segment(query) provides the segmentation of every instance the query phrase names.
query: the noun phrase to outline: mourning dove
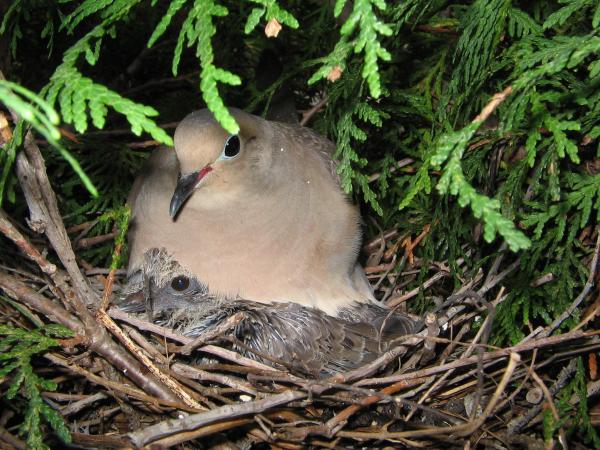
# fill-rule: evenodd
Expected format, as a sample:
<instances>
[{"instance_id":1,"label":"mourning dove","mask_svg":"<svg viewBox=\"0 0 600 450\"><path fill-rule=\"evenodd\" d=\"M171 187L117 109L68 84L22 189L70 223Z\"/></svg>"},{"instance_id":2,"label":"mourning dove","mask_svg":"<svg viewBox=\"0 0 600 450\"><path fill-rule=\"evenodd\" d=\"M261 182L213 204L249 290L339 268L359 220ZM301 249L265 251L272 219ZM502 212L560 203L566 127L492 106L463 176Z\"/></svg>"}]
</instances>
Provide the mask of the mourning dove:
<instances>
[{"instance_id":1,"label":"mourning dove","mask_svg":"<svg viewBox=\"0 0 600 450\"><path fill-rule=\"evenodd\" d=\"M166 248L183 266L209 286L211 292L229 298L239 297L258 302L295 302L305 306L317 307L330 314L354 302L368 302L374 299L369 284L356 260L361 237L359 213L341 191L331 156L335 148L330 141L303 127L268 121L235 109L230 109L241 129L237 135L229 135L206 109L187 115L175 131L175 151L161 147L154 152L143 174L135 183L129 200L134 215L130 235L130 275L141 267L144 253L151 248Z\"/></svg>"},{"instance_id":2,"label":"mourning dove","mask_svg":"<svg viewBox=\"0 0 600 450\"><path fill-rule=\"evenodd\" d=\"M342 308L336 318L319 309L300 305L296 303L262 303L238 299L227 299L213 295L204 284L167 254L164 249L151 249L146 252L141 278L137 284L128 287L129 296L119 307L128 312L146 312L151 320L176 329L180 333L190 337L195 337L220 325L234 314L239 313L240 318L228 333L242 343L233 346L246 356L280 368L285 367L315 376L323 376L350 370L371 361L394 345L400 343L403 337L414 332L415 322L407 316L372 303L353 303Z\"/></svg>"}]
</instances>

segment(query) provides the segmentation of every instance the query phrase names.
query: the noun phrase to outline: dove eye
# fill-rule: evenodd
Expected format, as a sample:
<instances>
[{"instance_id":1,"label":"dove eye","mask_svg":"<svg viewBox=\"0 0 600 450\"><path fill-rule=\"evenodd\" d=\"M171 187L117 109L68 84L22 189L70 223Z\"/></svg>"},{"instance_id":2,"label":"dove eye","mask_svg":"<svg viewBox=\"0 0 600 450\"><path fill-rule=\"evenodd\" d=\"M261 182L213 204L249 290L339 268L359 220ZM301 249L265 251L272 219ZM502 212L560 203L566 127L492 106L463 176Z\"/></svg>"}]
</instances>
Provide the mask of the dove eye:
<instances>
[{"instance_id":1,"label":"dove eye","mask_svg":"<svg viewBox=\"0 0 600 450\"><path fill-rule=\"evenodd\" d=\"M236 135L230 135L225 144L223 150L219 159L224 160L235 158L240 152L240 138Z\"/></svg>"},{"instance_id":2,"label":"dove eye","mask_svg":"<svg viewBox=\"0 0 600 450\"><path fill-rule=\"evenodd\" d=\"M176 291L183 291L187 289L189 287L190 283L189 278L184 276L179 276L175 278L174 278L171 283L171 287Z\"/></svg>"}]
</instances>

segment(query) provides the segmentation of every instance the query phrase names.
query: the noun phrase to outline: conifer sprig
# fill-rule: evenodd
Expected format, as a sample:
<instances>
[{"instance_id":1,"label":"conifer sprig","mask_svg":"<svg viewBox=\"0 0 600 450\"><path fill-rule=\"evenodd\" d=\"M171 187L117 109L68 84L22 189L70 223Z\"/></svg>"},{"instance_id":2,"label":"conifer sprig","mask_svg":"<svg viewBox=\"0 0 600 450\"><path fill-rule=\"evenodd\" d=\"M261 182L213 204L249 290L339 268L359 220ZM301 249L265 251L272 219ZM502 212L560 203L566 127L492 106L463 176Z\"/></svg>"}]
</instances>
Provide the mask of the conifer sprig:
<instances>
[{"instance_id":1,"label":"conifer sprig","mask_svg":"<svg viewBox=\"0 0 600 450\"><path fill-rule=\"evenodd\" d=\"M378 60L390 61L391 55L380 43L381 36L386 37L392 34L392 28L380 20L375 13L376 10L385 11L387 6L384 0L354 0L351 12L340 30L340 38L333 51L323 60L323 64L313 76L309 79L308 83L312 84L323 78L331 78L332 71L338 70L343 72L347 66L347 60L352 50L356 53L364 53L364 62L362 70L362 76L367 82L370 94L377 99L382 92ZM337 0L334 9L334 17L340 17L347 0Z\"/></svg>"},{"instance_id":2,"label":"conifer sprig","mask_svg":"<svg viewBox=\"0 0 600 450\"><path fill-rule=\"evenodd\" d=\"M8 400L13 400L19 394L24 396L27 401L24 421L20 427L21 434L27 437L27 445L29 449L51 449L44 441L44 433L42 429L42 422L47 422L64 443L71 444L71 437L68 429L61 416L48 405L41 396L41 391L54 391L58 388L55 382L40 377L34 370L31 361L34 356L59 345L55 338L61 338L73 336L71 331L59 325L47 325L35 330L27 330L0 324L0 378L11 377L10 386L6 394Z\"/></svg>"}]
</instances>

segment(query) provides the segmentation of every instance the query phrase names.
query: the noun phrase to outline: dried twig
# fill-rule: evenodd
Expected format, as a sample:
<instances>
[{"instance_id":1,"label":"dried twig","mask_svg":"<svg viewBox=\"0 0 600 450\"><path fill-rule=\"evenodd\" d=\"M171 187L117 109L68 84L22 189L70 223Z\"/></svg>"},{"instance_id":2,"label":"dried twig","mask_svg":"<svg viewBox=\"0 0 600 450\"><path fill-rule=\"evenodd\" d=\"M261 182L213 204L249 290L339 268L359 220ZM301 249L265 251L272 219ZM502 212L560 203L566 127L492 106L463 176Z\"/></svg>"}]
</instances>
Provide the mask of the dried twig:
<instances>
[{"instance_id":1,"label":"dried twig","mask_svg":"<svg viewBox=\"0 0 600 450\"><path fill-rule=\"evenodd\" d=\"M57 365L64 367L75 374L83 376L94 383L105 387L110 390L118 392L141 400L151 404L167 406L185 411L191 411L196 412L196 409L190 408L183 404L176 401L165 400L148 395L143 391L124 384L115 382L96 375L68 361L60 355L52 353L45 353L44 357Z\"/></svg>"},{"instance_id":2,"label":"dried twig","mask_svg":"<svg viewBox=\"0 0 600 450\"><path fill-rule=\"evenodd\" d=\"M197 410L205 409L198 403L180 386L170 377L153 364L151 360L141 351L137 348L133 342L112 320L104 311L99 310L97 314L99 321L117 337L123 344L127 348L137 357L144 366L166 386L172 391L188 406Z\"/></svg>"},{"instance_id":3,"label":"dried twig","mask_svg":"<svg viewBox=\"0 0 600 450\"><path fill-rule=\"evenodd\" d=\"M507 428L509 434L514 434L518 433L531 422L531 420L539 414L542 408L542 403L529 408L524 415L514 418L508 423ZM570 381L573 374L576 370L577 366L577 359L572 359L569 364L562 369L549 392L546 398L550 398ZM533 372L531 374L533 377Z\"/></svg>"},{"instance_id":4,"label":"dried twig","mask_svg":"<svg viewBox=\"0 0 600 450\"><path fill-rule=\"evenodd\" d=\"M302 113L302 118L300 121L300 126L306 126L308 122L312 119L312 117L320 111L328 102L328 97L324 93L317 103L308 110Z\"/></svg>"},{"instance_id":5,"label":"dried twig","mask_svg":"<svg viewBox=\"0 0 600 450\"><path fill-rule=\"evenodd\" d=\"M55 274L57 270L56 266L48 261L39 251L36 247L31 244L27 238L21 233L13 225L4 211L0 208L0 232L15 243L23 252L26 256L37 264L43 272L51 276Z\"/></svg>"},{"instance_id":6,"label":"dried twig","mask_svg":"<svg viewBox=\"0 0 600 450\"><path fill-rule=\"evenodd\" d=\"M548 403L548 405L552 413L554 420L558 423L560 423L560 417L557 409L555 405L553 400L552 395L547 387L543 381L535 371L531 369L531 375L534 380L539 386L542 390ZM563 427L559 425L559 432L560 442L564 450L568 450L568 446L565 433Z\"/></svg>"},{"instance_id":7,"label":"dried twig","mask_svg":"<svg viewBox=\"0 0 600 450\"><path fill-rule=\"evenodd\" d=\"M132 325L139 329L153 332L160 336L162 336L184 344L190 344L193 339L177 334L173 330L142 320L136 318L126 313L115 308L111 308L108 312L109 316L115 319L123 321ZM196 350L211 354L223 358L241 365L255 368L276 374L281 372L271 367L243 356L235 352L212 345L204 345Z\"/></svg>"},{"instance_id":8,"label":"dried twig","mask_svg":"<svg viewBox=\"0 0 600 450\"><path fill-rule=\"evenodd\" d=\"M570 306L545 329L540 335L542 337L548 336L555 330L569 317L571 317L575 310L586 297L594 285L594 280L596 272L599 254L600 254L600 230L597 229L597 237L595 249L593 255L592 261L590 265L590 272L588 278L584 287L580 294L577 296Z\"/></svg>"},{"instance_id":9,"label":"dried twig","mask_svg":"<svg viewBox=\"0 0 600 450\"><path fill-rule=\"evenodd\" d=\"M245 316L241 311L231 316L214 328L206 331L195 338L190 342L179 348L179 352L185 355L188 355L198 347L202 346L207 342L213 340L234 328L238 324L243 320Z\"/></svg>"},{"instance_id":10,"label":"dried twig","mask_svg":"<svg viewBox=\"0 0 600 450\"><path fill-rule=\"evenodd\" d=\"M432 276L427 280L420 286L400 296L391 297L387 302L388 307L392 308L404 302L417 295L422 291L428 288L435 283L440 280L450 275L448 272L440 271Z\"/></svg>"},{"instance_id":11,"label":"dried twig","mask_svg":"<svg viewBox=\"0 0 600 450\"><path fill-rule=\"evenodd\" d=\"M99 353L129 376L132 380L145 389L163 399L175 400L174 395L159 382L148 377L136 361L113 342L104 329L98 327L93 315L88 312L85 302L92 304L98 302L98 297L80 271L58 208L55 195L50 185L42 156L29 131L25 136L24 147L25 151L20 153L17 158L17 173L31 213L30 226L38 231L44 231L69 274L74 289L71 289L65 277L57 271L54 275L57 285L64 292L64 298L70 302L83 327L75 326L79 333L85 335L86 343L90 349ZM22 286L21 291L28 294ZM34 295L27 295L32 300Z\"/></svg>"},{"instance_id":12,"label":"dried twig","mask_svg":"<svg viewBox=\"0 0 600 450\"><path fill-rule=\"evenodd\" d=\"M280 394L271 395L259 400L233 405L226 405L206 412L193 415L180 419L175 419L164 421L135 432L130 433L126 436L135 446L139 448L159 439L167 437L180 432L194 430L202 426L217 422L223 419L232 419L245 416L251 414L261 413L271 408L304 398L308 395L302 392L290 390Z\"/></svg>"},{"instance_id":13,"label":"dried twig","mask_svg":"<svg viewBox=\"0 0 600 450\"><path fill-rule=\"evenodd\" d=\"M532 340L510 347L486 353L483 356L483 360L486 361L505 358L512 353L520 353L533 350L534 349L557 345L557 344L593 335L595 333L587 333L580 331L575 331L561 335ZM367 379L363 379L355 384L359 386L393 383L399 381L419 378L423 378L455 368L475 364L479 361L478 355L459 359L450 363L424 369L405 374L383 377Z\"/></svg>"}]
</instances>

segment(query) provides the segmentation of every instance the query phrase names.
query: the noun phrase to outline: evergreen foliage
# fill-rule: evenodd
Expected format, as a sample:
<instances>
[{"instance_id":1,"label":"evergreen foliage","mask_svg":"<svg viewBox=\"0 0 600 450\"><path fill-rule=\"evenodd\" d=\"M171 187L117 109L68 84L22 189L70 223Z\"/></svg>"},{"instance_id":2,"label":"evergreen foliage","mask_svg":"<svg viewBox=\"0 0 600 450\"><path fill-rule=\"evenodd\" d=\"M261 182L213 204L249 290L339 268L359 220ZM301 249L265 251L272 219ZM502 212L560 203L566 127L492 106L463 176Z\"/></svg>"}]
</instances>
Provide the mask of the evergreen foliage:
<instances>
[{"instance_id":1,"label":"evergreen foliage","mask_svg":"<svg viewBox=\"0 0 600 450\"><path fill-rule=\"evenodd\" d=\"M67 123L72 124L77 132L84 133L88 127L88 115L96 128L104 128L109 106L126 117L131 126L131 130L136 136L147 131L155 140L172 146L172 139L149 118L159 113L153 108L135 103L127 99L86 77L81 74L76 67L79 57L83 54L88 64L93 65L97 62L103 39L107 34L112 34L114 30L100 24L78 41L64 53L63 62L58 67L51 78L48 86L44 91L50 104L59 102L62 118ZM69 19L72 15L63 22L69 24ZM81 19L73 19L77 24ZM82 4L84 6L92 1ZM86 11L79 14L90 13Z\"/></svg>"},{"instance_id":2,"label":"evergreen foliage","mask_svg":"<svg viewBox=\"0 0 600 450\"><path fill-rule=\"evenodd\" d=\"M34 372L31 360L36 355L59 345L55 338L64 338L72 335L71 331L59 325L46 325L34 330L26 330L6 325L0 325L0 378L11 376L10 385L6 395L9 400L15 399L17 395L21 395L28 401L24 414L24 420L20 428L20 433L27 438L27 448L39 450L50 449L44 442L44 434L41 428L43 421L50 425L56 434L67 444L71 442L71 437L68 429L59 413L46 404L41 395L41 391L55 391L58 385L52 381L43 378Z\"/></svg>"},{"instance_id":3,"label":"evergreen foliage","mask_svg":"<svg viewBox=\"0 0 600 450\"><path fill-rule=\"evenodd\" d=\"M358 53L364 52L364 62L362 72L362 76L367 82L370 94L377 99L381 94L381 83L379 71L378 60L391 61L391 55L386 49L382 47L378 39L378 35L387 36L392 35L392 29L378 18L375 12L378 9L385 12L387 6L385 0L357 0L353 2L351 11L340 30L340 39L331 53L324 59L322 67L308 80L309 84L330 76L331 72L336 69L342 71L346 70L347 60L351 51ZM339 17L347 3L347 0L337 0L333 11L334 17ZM357 37L352 38L356 33Z\"/></svg>"},{"instance_id":4,"label":"evergreen foliage","mask_svg":"<svg viewBox=\"0 0 600 450\"><path fill-rule=\"evenodd\" d=\"M172 98L179 119L188 112L206 105L230 133L239 129L224 105L241 107L260 114L278 86L288 85L301 109L309 109L315 98L328 98L325 112L315 117L313 127L337 143L338 170L343 188L364 203L363 213L375 216L384 230L395 226L401 234L419 234L425 226L432 225L428 235L414 252L425 261L446 259L458 277L474 271L501 251L504 242L520 261L520 268L509 281L512 290L496 312L494 340L497 344L520 341L535 324L548 324L569 305L588 277L589 238L600 217L600 3L597 0L339 0L332 7L326 0L88 0L77 2L13 2L0 27L17 59L24 52L24 38L39 35L49 47L49 62L57 55L62 58L48 79L32 81L23 71L5 75L14 82L0 82L0 102L15 111L54 147L62 157L47 153L47 160L57 177L53 181L62 199L62 208L69 224L85 222L91 214L109 216L120 206L146 153L108 140L101 143L87 129L123 126L117 111L136 135L146 133L159 142L171 144L171 138L154 120L173 116L167 94L152 97L152 91L138 100L127 97L129 86L172 76L200 72L196 90L204 100L193 108L179 98ZM0 151L0 200L19 208L11 170L23 131ZM253 68L264 49L274 50L284 64L279 77L270 89L259 88ZM139 54L161 55L145 64L153 66L141 75L129 75L127 66ZM513 89L486 119L478 120L478 115L494 96L510 87ZM60 138L55 107L60 114L63 128L69 124L79 135L77 144ZM285 26L276 40L264 36L264 25L273 20ZM95 263L108 262L111 251L105 247L85 255ZM98 199L78 191L81 178L99 191ZM108 233L113 221L101 221L91 234ZM534 287L531 281L549 273L555 278L549 283ZM419 311L430 305L423 295L411 307ZM415 284L427 277L427 262ZM466 266L459 270L456 263L459 258L466 258ZM398 162L407 158L413 162L398 169ZM57 13L47 14L47 3L54 5ZM547 424L548 433L556 433L556 424ZM112 60L123 49L124 60ZM120 75L108 73L114 64ZM590 433L589 442L598 442Z\"/></svg>"},{"instance_id":5,"label":"evergreen foliage","mask_svg":"<svg viewBox=\"0 0 600 450\"><path fill-rule=\"evenodd\" d=\"M588 409L587 401L586 373L582 358L577 358L577 369L575 375L572 380L559 394L559 399L557 406L561 420L557 421L553 418L548 410L544 416L544 434L547 441L557 432L559 426L568 426L568 433L571 435L576 432L581 432L584 437L584 442L592 448L600 448L600 437L590 420ZM576 414L568 416L573 418L569 424L561 417L566 417L571 411ZM579 401L573 405L572 401L574 395Z\"/></svg>"}]
</instances>

